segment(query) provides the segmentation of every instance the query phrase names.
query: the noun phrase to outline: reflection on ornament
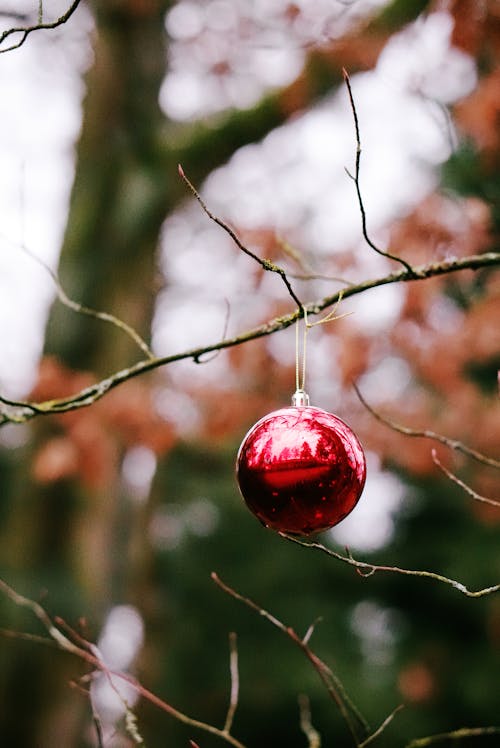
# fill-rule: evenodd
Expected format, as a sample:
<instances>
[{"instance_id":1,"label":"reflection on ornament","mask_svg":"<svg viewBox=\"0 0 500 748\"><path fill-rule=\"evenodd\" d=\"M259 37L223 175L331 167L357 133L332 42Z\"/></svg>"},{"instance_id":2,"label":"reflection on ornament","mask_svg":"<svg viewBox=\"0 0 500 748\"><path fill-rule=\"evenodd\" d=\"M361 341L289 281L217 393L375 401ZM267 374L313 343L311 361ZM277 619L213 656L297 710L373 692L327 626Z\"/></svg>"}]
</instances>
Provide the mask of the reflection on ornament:
<instances>
[{"instance_id":1,"label":"reflection on ornament","mask_svg":"<svg viewBox=\"0 0 500 748\"><path fill-rule=\"evenodd\" d=\"M340 418L321 409L309 406L308 396L300 389L294 396L292 406L272 412L260 419L250 430L241 444L237 459L237 478L242 495L248 507L264 525L275 530L300 535L307 535L323 531L337 524L349 514L358 502L365 483L366 465L363 450L355 434Z\"/></svg>"}]
</instances>

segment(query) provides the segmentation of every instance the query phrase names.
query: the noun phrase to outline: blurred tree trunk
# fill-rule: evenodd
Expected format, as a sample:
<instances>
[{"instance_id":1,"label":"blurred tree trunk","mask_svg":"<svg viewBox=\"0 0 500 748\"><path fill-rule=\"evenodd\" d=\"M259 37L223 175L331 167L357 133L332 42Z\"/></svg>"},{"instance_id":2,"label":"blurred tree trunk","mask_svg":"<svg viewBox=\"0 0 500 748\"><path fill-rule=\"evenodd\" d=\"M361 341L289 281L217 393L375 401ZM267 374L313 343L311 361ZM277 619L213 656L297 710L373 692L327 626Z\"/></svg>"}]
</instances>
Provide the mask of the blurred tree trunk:
<instances>
[{"instance_id":1,"label":"blurred tree trunk","mask_svg":"<svg viewBox=\"0 0 500 748\"><path fill-rule=\"evenodd\" d=\"M157 158L156 141L164 119L157 102L166 62L164 15L169 3L161 0L145 3L118 1L94 4L96 24L93 65L89 72L68 226L61 257L61 278L69 294L87 306L107 311L123 318L145 337L149 334L154 298L156 250L161 223L169 207L167 183L173 176ZM67 592L58 612L63 615L88 615L96 623L116 598L126 539L118 531L127 503L119 476L122 449L119 444L110 470L89 488L75 479L40 485L26 477L17 483L9 529L2 540L4 558L14 566L36 569L33 588L47 585L51 573L56 573ZM19 668L19 661L12 663L11 683L27 681L33 696L27 704L15 687L3 693L0 733L8 745L47 748L60 743L79 746L84 709L88 714L86 699L68 687L68 681L82 673L81 665L56 656L47 668L47 652L29 652L32 664L28 673ZM111 325L81 317L57 305L48 326L45 351L73 370L84 369L100 376L126 365L137 357L133 342ZM46 420L35 424L33 452L60 427ZM70 603L80 597L77 610ZM50 610L55 602L49 598Z\"/></svg>"}]
</instances>

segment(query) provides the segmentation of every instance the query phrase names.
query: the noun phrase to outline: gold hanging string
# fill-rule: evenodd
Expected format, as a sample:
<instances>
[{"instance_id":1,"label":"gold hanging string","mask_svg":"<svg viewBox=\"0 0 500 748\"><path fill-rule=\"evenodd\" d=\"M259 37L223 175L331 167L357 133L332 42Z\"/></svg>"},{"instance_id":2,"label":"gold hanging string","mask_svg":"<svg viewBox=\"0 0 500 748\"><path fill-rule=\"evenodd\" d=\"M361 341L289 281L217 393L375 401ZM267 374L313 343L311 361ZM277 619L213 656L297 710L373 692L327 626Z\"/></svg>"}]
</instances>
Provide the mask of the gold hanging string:
<instances>
[{"instance_id":1,"label":"gold hanging string","mask_svg":"<svg viewBox=\"0 0 500 748\"><path fill-rule=\"evenodd\" d=\"M304 314L303 316L304 324L302 336L302 345L300 345L300 330L301 318L297 319L295 330L296 343L295 377L296 391L304 392L305 388L307 359L307 336L310 329L314 327L350 316L354 312L347 312L340 315L335 314L343 298L343 294L341 290L338 299L332 310L319 320L312 322L308 322L308 316L306 307L303 308Z\"/></svg>"}]
</instances>

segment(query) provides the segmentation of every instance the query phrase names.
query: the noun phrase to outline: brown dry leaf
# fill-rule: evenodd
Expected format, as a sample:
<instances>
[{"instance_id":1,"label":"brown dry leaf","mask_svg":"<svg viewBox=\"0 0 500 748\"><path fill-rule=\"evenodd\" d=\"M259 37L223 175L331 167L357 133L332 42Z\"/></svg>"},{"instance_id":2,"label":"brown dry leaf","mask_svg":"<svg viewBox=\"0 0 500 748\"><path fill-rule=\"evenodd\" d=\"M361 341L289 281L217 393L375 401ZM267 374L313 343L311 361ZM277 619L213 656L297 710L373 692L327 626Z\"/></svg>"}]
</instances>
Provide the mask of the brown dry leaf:
<instances>
[{"instance_id":1,"label":"brown dry leaf","mask_svg":"<svg viewBox=\"0 0 500 748\"><path fill-rule=\"evenodd\" d=\"M436 681L434 676L428 665L422 662L416 662L409 665L400 672L398 679L398 688L405 701L413 703L420 703L428 701L435 695L436 689Z\"/></svg>"},{"instance_id":2,"label":"brown dry leaf","mask_svg":"<svg viewBox=\"0 0 500 748\"><path fill-rule=\"evenodd\" d=\"M64 365L54 356L45 356L40 361L37 381L30 395L30 399L34 401L39 401L63 398L70 396L89 386L95 382L95 378L90 372L75 371Z\"/></svg>"},{"instance_id":3,"label":"brown dry leaf","mask_svg":"<svg viewBox=\"0 0 500 748\"><path fill-rule=\"evenodd\" d=\"M500 295L483 298L477 302L469 311L464 320L461 337L461 342L463 346L466 359L470 361L481 362L492 360L500 355Z\"/></svg>"},{"instance_id":4,"label":"brown dry leaf","mask_svg":"<svg viewBox=\"0 0 500 748\"><path fill-rule=\"evenodd\" d=\"M83 483L92 490L103 489L111 485L117 476L119 461L119 451L113 434L107 430L100 418L99 414L90 408L88 411L79 413L77 418L72 422L67 435L72 441L78 451L78 474Z\"/></svg>"},{"instance_id":5,"label":"brown dry leaf","mask_svg":"<svg viewBox=\"0 0 500 748\"><path fill-rule=\"evenodd\" d=\"M478 198L452 199L438 193L434 193L426 198L407 216L393 225L388 250L405 258L416 265L448 257L460 257L487 251L492 242L491 227L491 208Z\"/></svg>"},{"instance_id":6,"label":"brown dry leaf","mask_svg":"<svg viewBox=\"0 0 500 748\"><path fill-rule=\"evenodd\" d=\"M482 79L473 93L454 107L455 118L458 125L465 133L473 138L477 146L490 159L495 163L487 162L492 170L498 162L498 150L500 146L500 70L497 69L488 76Z\"/></svg>"},{"instance_id":7,"label":"brown dry leaf","mask_svg":"<svg viewBox=\"0 0 500 748\"><path fill-rule=\"evenodd\" d=\"M372 341L365 335L355 330L351 327L344 324L342 334L339 333L340 349L337 358L337 363L340 373L342 385L347 388L354 381L360 378L367 370L369 365L371 346Z\"/></svg>"},{"instance_id":8,"label":"brown dry leaf","mask_svg":"<svg viewBox=\"0 0 500 748\"><path fill-rule=\"evenodd\" d=\"M500 5L497 0L437 0L434 4L435 10L449 12L453 18L454 22L451 38L452 44L477 59L480 69L493 69L498 62L498 57L500 46Z\"/></svg>"},{"instance_id":9,"label":"brown dry leaf","mask_svg":"<svg viewBox=\"0 0 500 748\"><path fill-rule=\"evenodd\" d=\"M140 444L148 447L158 454L164 453L171 448L175 440L175 430L172 424L159 415L155 408L150 387L142 381L134 380L125 383L113 391L99 403L102 418L108 429L120 443L129 446Z\"/></svg>"},{"instance_id":10,"label":"brown dry leaf","mask_svg":"<svg viewBox=\"0 0 500 748\"><path fill-rule=\"evenodd\" d=\"M488 17L488 3L483 0L452 0L445 3L454 20L454 25L451 40L453 45L474 56L478 54L485 37L485 28Z\"/></svg>"},{"instance_id":11,"label":"brown dry leaf","mask_svg":"<svg viewBox=\"0 0 500 748\"><path fill-rule=\"evenodd\" d=\"M34 458L33 469L34 478L41 482L49 482L76 475L90 489L103 489L112 484L118 474L121 456L124 447L138 444L145 445L160 454L170 449L175 440L175 428L156 412L149 386L145 382L131 381L122 385L89 407L47 417L60 433L43 444ZM32 394L33 399L42 400L62 397L73 394L95 381L91 374L70 370L51 356L41 361L39 378Z\"/></svg>"},{"instance_id":12,"label":"brown dry leaf","mask_svg":"<svg viewBox=\"0 0 500 748\"><path fill-rule=\"evenodd\" d=\"M71 439L64 436L59 436L51 439L46 442L36 454L32 466L32 474L35 481L45 484L55 482L73 476L77 473L78 469L79 458L78 451Z\"/></svg>"}]
</instances>

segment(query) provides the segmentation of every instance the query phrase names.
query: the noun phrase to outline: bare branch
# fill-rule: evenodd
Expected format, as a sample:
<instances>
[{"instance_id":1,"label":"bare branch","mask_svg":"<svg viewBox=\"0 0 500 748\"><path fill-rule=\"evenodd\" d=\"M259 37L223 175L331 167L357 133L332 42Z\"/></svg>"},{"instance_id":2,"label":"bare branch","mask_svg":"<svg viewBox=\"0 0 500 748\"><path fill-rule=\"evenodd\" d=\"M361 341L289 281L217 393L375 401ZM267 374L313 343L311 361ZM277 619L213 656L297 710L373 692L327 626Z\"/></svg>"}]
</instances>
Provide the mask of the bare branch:
<instances>
[{"instance_id":1,"label":"bare branch","mask_svg":"<svg viewBox=\"0 0 500 748\"><path fill-rule=\"evenodd\" d=\"M224 298L226 308L225 315L223 331L222 336L222 340L226 337L229 325L230 314L231 310L229 300ZM221 350L217 350L207 357L202 360L200 357L194 359L195 364L205 364L209 363L215 359L219 354Z\"/></svg>"},{"instance_id":2,"label":"bare branch","mask_svg":"<svg viewBox=\"0 0 500 748\"><path fill-rule=\"evenodd\" d=\"M209 733L223 740L235 748L245 748L244 744L225 731L211 725L192 718L178 710L146 688L132 676L126 673L110 669L100 657L97 648L71 629L68 625L64 624L65 630L75 636L77 643L71 640L51 619L43 607L38 603L19 594L4 581L0 579L0 590L15 604L21 607L25 607L32 611L47 631L49 635L58 648L74 655L95 669L105 674L111 682L116 678L125 682L131 686L144 698L177 720L192 727ZM39 637L36 641L46 641ZM57 621L61 624L62 620L58 617Z\"/></svg>"},{"instance_id":3,"label":"bare branch","mask_svg":"<svg viewBox=\"0 0 500 748\"><path fill-rule=\"evenodd\" d=\"M0 9L0 17L13 19L19 22L26 22L28 18L28 14L10 10L4 9Z\"/></svg>"},{"instance_id":4,"label":"bare branch","mask_svg":"<svg viewBox=\"0 0 500 748\"><path fill-rule=\"evenodd\" d=\"M52 22L42 23L39 13L38 23L28 27L15 27L7 30L0 34L0 46L8 36L16 34L22 34L19 42L0 50L0 54L17 49L22 46L30 34L35 31L54 29L66 23L76 10L82 0L74 0L68 10L56 20Z\"/></svg>"},{"instance_id":5,"label":"bare branch","mask_svg":"<svg viewBox=\"0 0 500 748\"><path fill-rule=\"evenodd\" d=\"M436 441L448 447L491 467L500 468L500 461L486 455L465 445L461 441L449 438L430 430L418 430L406 427L391 420L383 416L371 407L364 398L355 383L352 383L358 397L367 410L380 422L386 425L395 431L408 436L426 438Z\"/></svg>"},{"instance_id":6,"label":"bare branch","mask_svg":"<svg viewBox=\"0 0 500 748\"><path fill-rule=\"evenodd\" d=\"M418 281L467 269L476 269L491 266L500 265L500 253L490 253L452 259L420 266L412 271L400 270L383 277L369 280L350 286L315 302L311 302L287 315L273 319L261 326L215 343L168 356L142 360L129 367L119 371L69 397L37 403L9 399L0 395L0 403L7 407L0 409L0 426L7 423L23 423L36 416L67 412L91 405L117 386L128 380L160 367L182 360L191 359L195 362L209 353L234 347L288 328L303 316L303 308L310 315L316 315L337 303L340 298L346 299L377 287L400 282Z\"/></svg>"},{"instance_id":7,"label":"bare branch","mask_svg":"<svg viewBox=\"0 0 500 748\"><path fill-rule=\"evenodd\" d=\"M490 726L492 727L462 728L446 733L438 734L412 740L406 746L406 748L426 748L431 745L441 742L446 741L466 739L472 737L479 737L491 735L500 735L500 726Z\"/></svg>"},{"instance_id":8,"label":"bare branch","mask_svg":"<svg viewBox=\"0 0 500 748\"><path fill-rule=\"evenodd\" d=\"M351 86L350 80L347 72L344 67L342 71L347 89L355 126L356 144L355 171L353 176L346 168L347 175L351 178L355 185L361 217L362 225L362 233L365 240L371 249L380 255L402 264L408 273L416 273L410 264L403 259L377 247L368 235L366 212L362 196L359 177L360 177L361 145L359 121Z\"/></svg>"},{"instance_id":9,"label":"bare branch","mask_svg":"<svg viewBox=\"0 0 500 748\"><path fill-rule=\"evenodd\" d=\"M57 274L38 256L22 243L19 248L27 255L44 269L50 276L55 285L58 298L64 306L76 312L111 324L126 333L136 344L149 359L154 359L154 355L147 344L137 331L121 319L112 314L92 309L77 302L70 298L65 291ZM6 236L1 238L13 244Z\"/></svg>"},{"instance_id":10,"label":"bare branch","mask_svg":"<svg viewBox=\"0 0 500 748\"><path fill-rule=\"evenodd\" d=\"M304 694L300 694L298 698L300 719L300 725L301 729L308 741L308 748L321 748L321 737L318 731L313 726L311 720L311 714L309 698Z\"/></svg>"},{"instance_id":11,"label":"bare branch","mask_svg":"<svg viewBox=\"0 0 500 748\"><path fill-rule=\"evenodd\" d=\"M381 735L394 718L405 706L404 704L400 704L395 708L381 724L377 730L370 735L367 739L360 744L358 748L365 748Z\"/></svg>"},{"instance_id":12,"label":"bare branch","mask_svg":"<svg viewBox=\"0 0 500 748\"><path fill-rule=\"evenodd\" d=\"M500 508L500 501L482 496L475 492L472 488L462 481L453 473L444 466L437 457L436 451L432 448L432 458L437 467L453 482L459 486L471 496L475 500Z\"/></svg>"},{"instance_id":13,"label":"bare branch","mask_svg":"<svg viewBox=\"0 0 500 748\"><path fill-rule=\"evenodd\" d=\"M230 701L223 730L224 733L229 734L231 730L238 703L239 689L238 651L237 646L237 637L235 632L231 632L229 635L230 659L230 674L231 680Z\"/></svg>"},{"instance_id":14,"label":"bare branch","mask_svg":"<svg viewBox=\"0 0 500 748\"><path fill-rule=\"evenodd\" d=\"M312 634L313 634L318 623L322 622L323 618L320 616L313 621L308 628L305 635L304 634L303 640L304 644L308 644L311 638Z\"/></svg>"},{"instance_id":15,"label":"bare branch","mask_svg":"<svg viewBox=\"0 0 500 748\"><path fill-rule=\"evenodd\" d=\"M369 727L366 721L352 702L340 680L322 660L312 651L304 640L295 631L292 627L287 626L273 615L249 598L242 595L221 580L216 573L212 571L211 578L223 591L235 599L243 603L263 617L295 643L311 663L327 690L330 696L339 709L358 748L359 744L358 730L364 733L363 738L368 735Z\"/></svg>"},{"instance_id":16,"label":"bare branch","mask_svg":"<svg viewBox=\"0 0 500 748\"><path fill-rule=\"evenodd\" d=\"M500 591L500 583L477 591L471 591L462 583L446 577L440 574L423 570L411 570L399 567L373 564L356 560L352 556L350 552L345 556L336 552L317 542L304 541L296 537L279 531L279 535L287 540L302 546L318 550L341 561L354 567L362 577L366 577L371 576L378 571L397 573L404 575L432 579L448 585L452 587L468 597L476 598L483 597Z\"/></svg>"},{"instance_id":17,"label":"bare branch","mask_svg":"<svg viewBox=\"0 0 500 748\"><path fill-rule=\"evenodd\" d=\"M299 308L300 312L299 316L302 316L302 312L303 304L296 295L288 279L286 272L280 267L276 265L269 260L261 258L244 245L235 232L228 224L211 212L192 183L185 174L181 165L179 163L178 168L179 174L191 191L193 195L197 200L208 217L225 231L231 238L240 250L250 257L261 266L264 270L276 273L281 277L290 295Z\"/></svg>"}]
</instances>

